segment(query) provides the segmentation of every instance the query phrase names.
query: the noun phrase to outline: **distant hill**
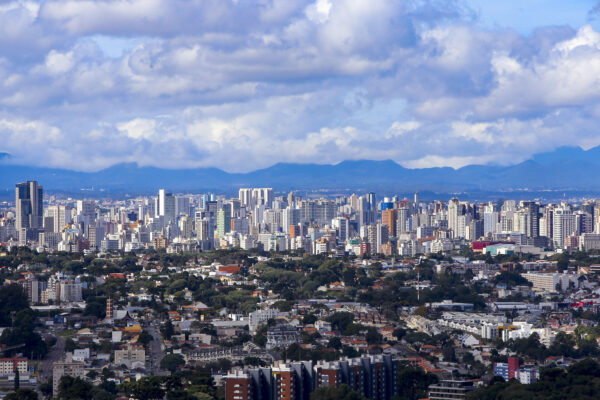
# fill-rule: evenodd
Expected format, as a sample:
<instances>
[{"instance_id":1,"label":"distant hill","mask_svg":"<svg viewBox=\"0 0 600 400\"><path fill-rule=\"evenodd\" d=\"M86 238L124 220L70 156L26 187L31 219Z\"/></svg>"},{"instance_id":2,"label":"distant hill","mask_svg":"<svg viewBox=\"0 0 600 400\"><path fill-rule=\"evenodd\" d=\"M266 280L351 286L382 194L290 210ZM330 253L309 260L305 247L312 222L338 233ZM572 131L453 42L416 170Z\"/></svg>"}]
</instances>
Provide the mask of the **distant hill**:
<instances>
[{"instance_id":1,"label":"distant hill","mask_svg":"<svg viewBox=\"0 0 600 400\"><path fill-rule=\"evenodd\" d=\"M439 168L407 169L390 160L380 161L363 160L345 161L335 165L282 163L247 173L228 173L217 168L180 169L174 170L139 166L134 163L119 164L96 172L79 172L70 170L13 165L9 155L0 152L0 189L11 190L15 183L29 179L38 180L48 190L75 191L86 189L103 190L113 192L138 192L153 191L161 187L174 191L231 190L244 186L267 186L281 190L294 189L298 190L325 189L336 190L369 189L375 190L380 189L410 191L488 191L517 189L540 190L579 190L600 191L600 180L596 174L600 169L600 146L586 151L578 147L561 147L552 152L537 154L527 161L506 167L499 166L471 165L459 169Z\"/></svg>"}]
</instances>

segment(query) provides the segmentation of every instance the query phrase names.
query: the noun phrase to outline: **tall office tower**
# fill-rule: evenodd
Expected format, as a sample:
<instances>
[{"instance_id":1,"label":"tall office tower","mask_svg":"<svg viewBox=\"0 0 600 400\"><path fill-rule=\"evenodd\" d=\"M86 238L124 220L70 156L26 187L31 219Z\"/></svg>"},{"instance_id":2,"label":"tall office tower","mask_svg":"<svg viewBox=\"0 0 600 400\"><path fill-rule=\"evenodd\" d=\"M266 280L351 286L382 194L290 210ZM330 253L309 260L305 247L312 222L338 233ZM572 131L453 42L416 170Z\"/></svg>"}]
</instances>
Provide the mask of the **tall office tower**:
<instances>
[{"instance_id":1,"label":"tall office tower","mask_svg":"<svg viewBox=\"0 0 600 400\"><path fill-rule=\"evenodd\" d=\"M350 227L348 218L342 217L337 217L332 220L332 227L336 229L338 239L340 243L344 243L349 237L349 231Z\"/></svg>"},{"instance_id":2,"label":"tall office tower","mask_svg":"<svg viewBox=\"0 0 600 400\"><path fill-rule=\"evenodd\" d=\"M419 196L419 192L415 192L414 197L414 207L417 211L418 210L420 201Z\"/></svg>"},{"instance_id":3,"label":"tall office tower","mask_svg":"<svg viewBox=\"0 0 600 400\"><path fill-rule=\"evenodd\" d=\"M539 222L539 204L532 202L523 202L523 204L527 227L526 228L525 233L527 237L540 237Z\"/></svg>"},{"instance_id":4,"label":"tall office tower","mask_svg":"<svg viewBox=\"0 0 600 400\"><path fill-rule=\"evenodd\" d=\"M230 207L224 207L219 209L217 213L217 234L219 238L224 238L225 234L231 231L231 216Z\"/></svg>"},{"instance_id":5,"label":"tall office tower","mask_svg":"<svg viewBox=\"0 0 600 400\"><path fill-rule=\"evenodd\" d=\"M376 253L377 251L378 232L377 225L367 225L361 227L361 235L364 241L369 244L370 249L371 253Z\"/></svg>"},{"instance_id":6,"label":"tall office tower","mask_svg":"<svg viewBox=\"0 0 600 400\"><path fill-rule=\"evenodd\" d=\"M82 216L84 217L88 217L92 222L95 218L95 201L93 200L78 200L76 204L76 206L77 214Z\"/></svg>"},{"instance_id":7,"label":"tall office tower","mask_svg":"<svg viewBox=\"0 0 600 400\"><path fill-rule=\"evenodd\" d=\"M600 230L597 228L600 228L600 203L596 202L593 207L593 216L594 220L593 224L594 226L594 232L599 234Z\"/></svg>"},{"instance_id":8,"label":"tall office tower","mask_svg":"<svg viewBox=\"0 0 600 400\"><path fill-rule=\"evenodd\" d=\"M240 200L232 199L229 203L230 210L232 218L238 218L240 217L241 209L241 204Z\"/></svg>"},{"instance_id":9,"label":"tall office tower","mask_svg":"<svg viewBox=\"0 0 600 400\"><path fill-rule=\"evenodd\" d=\"M575 216L570 209L565 207L555 208L553 214L553 240L555 248L563 248L566 238L570 236L576 232L576 225Z\"/></svg>"},{"instance_id":10,"label":"tall office tower","mask_svg":"<svg viewBox=\"0 0 600 400\"><path fill-rule=\"evenodd\" d=\"M16 184L16 228L17 232L23 229L41 229L43 226L43 187L38 185L37 181L27 181L27 182Z\"/></svg>"},{"instance_id":11,"label":"tall office tower","mask_svg":"<svg viewBox=\"0 0 600 400\"><path fill-rule=\"evenodd\" d=\"M448 203L448 212L447 216L448 224L448 228L453 231L456 236L456 232L458 225L458 216L462 214L462 206L457 198L451 198Z\"/></svg>"},{"instance_id":12,"label":"tall office tower","mask_svg":"<svg viewBox=\"0 0 600 400\"><path fill-rule=\"evenodd\" d=\"M63 206L55 205L47 208L44 212L44 227L46 232L54 232L56 233L61 232L65 229L66 225L72 222L71 213L71 207L67 206Z\"/></svg>"},{"instance_id":13,"label":"tall office tower","mask_svg":"<svg viewBox=\"0 0 600 400\"><path fill-rule=\"evenodd\" d=\"M458 216L457 221L457 227L455 233L455 238L467 238L470 234L470 229L469 227L472 220L472 216L469 214L466 214Z\"/></svg>"},{"instance_id":14,"label":"tall office tower","mask_svg":"<svg viewBox=\"0 0 600 400\"><path fill-rule=\"evenodd\" d=\"M471 220L465 230L465 238L466 238L471 241L474 241L478 239L484 235L483 230L483 221L479 220Z\"/></svg>"},{"instance_id":15,"label":"tall office tower","mask_svg":"<svg viewBox=\"0 0 600 400\"><path fill-rule=\"evenodd\" d=\"M383 245L389 242L389 232L388 227L381 224L377 224L376 227L376 233L377 237L376 250L377 253L383 253L382 246Z\"/></svg>"},{"instance_id":16,"label":"tall office tower","mask_svg":"<svg viewBox=\"0 0 600 400\"><path fill-rule=\"evenodd\" d=\"M377 210L376 195L375 193L371 192L367 194L367 204L368 210Z\"/></svg>"},{"instance_id":17,"label":"tall office tower","mask_svg":"<svg viewBox=\"0 0 600 400\"><path fill-rule=\"evenodd\" d=\"M214 201L214 194L208 193L204 193L206 194L202 194L200 198L200 208L205 209L207 208L207 203L213 201Z\"/></svg>"},{"instance_id":18,"label":"tall office tower","mask_svg":"<svg viewBox=\"0 0 600 400\"><path fill-rule=\"evenodd\" d=\"M400 207L397 210L396 236L397 235L408 232L410 230L409 225L410 211L408 207ZM393 235L391 229L389 233Z\"/></svg>"},{"instance_id":19,"label":"tall office tower","mask_svg":"<svg viewBox=\"0 0 600 400\"><path fill-rule=\"evenodd\" d=\"M253 188L252 191L252 200L253 206L258 206L263 205L271 209L274 197L274 193L272 188Z\"/></svg>"},{"instance_id":20,"label":"tall office tower","mask_svg":"<svg viewBox=\"0 0 600 400\"><path fill-rule=\"evenodd\" d=\"M348 202L348 203L354 211L360 210L359 209L359 197L355 194L353 194L349 197Z\"/></svg>"},{"instance_id":21,"label":"tall office tower","mask_svg":"<svg viewBox=\"0 0 600 400\"><path fill-rule=\"evenodd\" d=\"M546 205L548 206L545 206L542 212L543 217L545 221L545 231L540 228L541 232L541 236L545 236L549 238L553 238L553 214L554 206L550 205Z\"/></svg>"},{"instance_id":22,"label":"tall office tower","mask_svg":"<svg viewBox=\"0 0 600 400\"><path fill-rule=\"evenodd\" d=\"M97 226L93 225L87 225L86 230L86 236L88 240L91 249L95 250L100 248L100 246L105 234L105 228L102 223Z\"/></svg>"},{"instance_id":23,"label":"tall office tower","mask_svg":"<svg viewBox=\"0 0 600 400\"><path fill-rule=\"evenodd\" d=\"M243 207L252 208L253 205L251 204L252 198L252 189L250 188L240 188L239 191L239 195L238 197L240 201L241 206Z\"/></svg>"},{"instance_id":24,"label":"tall office tower","mask_svg":"<svg viewBox=\"0 0 600 400\"><path fill-rule=\"evenodd\" d=\"M287 196L287 200L288 206L289 206L293 207L296 201L296 196L292 190Z\"/></svg>"},{"instance_id":25,"label":"tall office tower","mask_svg":"<svg viewBox=\"0 0 600 400\"><path fill-rule=\"evenodd\" d=\"M582 211L578 211L575 213L576 221L576 233L579 235L585 233L593 233L593 216L589 213Z\"/></svg>"},{"instance_id":26,"label":"tall office tower","mask_svg":"<svg viewBox=\"0 0 600 400\"><path fill-rule=\"evenodd\" d=\"M211 226L208 218L196 218L195 223L196 235L197 239L204 241L212 238Z\"/></svg>"},{"instance_id":27,"label":"tall office tower","mask_svg":"<svg viewBox=\"0 0 600 400\"><path fill-rule=\"evenodd\" d=\"M178 218L178 226L181 238L189 239L193 237L193 221L192 217L185 215Z\"/></svg>"},{"instance_id":28,"label":"tall office tower","mask_svg":"<svg viewBox=\"0 0 600 400\"><path fill-rule=\"evenodd\" d=\"M494 211L487 211L485 212L484 213L484 234L492 233L496 233L497 232L498 220L498 212Z\"/></svg>"},{"instance_id":29,"label":"tall office tower","mask_svg":"<svg viewBox=\"0 0 600 400\"><path fill-rule=\"evenodd\" d=\"M548 223L546 217L540 217L539 222L540 236L543 237L550 237L548 234Z\"/></svg>"},{"instance_id":30,"label":"tall office tower","mask_svg":"<svg viewBox=\"0 0 600 400\"><path fill-rule=\"evenodd\" d=\"M288 207L282 211L282 225L284 233L290 233L290 227L297 226L300 222L300 209L292 208L293 207Z\"/></svg>"},{"instance_id":31,"label":"tall office tower","mask_svg":"<svg viewBox=\"0 0 600 400\"><path fill-rule=\"evenodd\" d=\"M190 215L190 198L186 196L182 196L184 197L176 197L175 200L175 214L176 216L183 215Z\"/></svg>"},{"instance_id":32,"label":"tall office tower","mask_svg":"<svg viewBox=\"0 0 600 400\"><path fill-rule=\"evenodd\" d=\"M511 210L503 210L501 214L501 231L504 232L512 232L514 229L514 221L515 211Z\"/></svg>"},{"instance_id":33,"label":"tall office tower","mask_svg":"<svg viewBox=\"0 0 600 400\"><path fill-rule=\"evenodd\" d=\"M156 208L158 213L157 216L164 217L164 222L167 226L171 221L175 222L176 210L176 200L172 193L166 193L165 189L160 189L159 194L157 200L157 206Z\"/></svg>"},{"instance_id":34,"label":"tall office tower","mask_svg":"<svg viewBox=\"0 0 600 400\"><path fill-rule=\"evenodd\" d=\"M503 215L504 213L505 212L512 212L516 211L516 202L513 200L506 200L501 207L501 211Z\"/></svg>"},{"instance_id":35,"label":"tall office tower","mask_svg":"<svg viewBox=\"0 0 600 400\"><path fill-rule=\"evenodd\" d=\"M275 233L279 231L279 229L282 225L282 218L283 210L265 210L263 214L263 222L268 226L269 232Z\"/></svg>"},{"instance_id":36,"label":"tall office tower","mask_svg":"<svg viewBox=\"0 0 600 400\"><path fill-rule=\"evenodd\" d=\"M388 227L388 231L390 235L395 237L397 234L397 229L396 225L398 217L398 210L394 209L386 209L382 211L381 221L382 225L386 226Z\"/></svg>"}]
</instances>

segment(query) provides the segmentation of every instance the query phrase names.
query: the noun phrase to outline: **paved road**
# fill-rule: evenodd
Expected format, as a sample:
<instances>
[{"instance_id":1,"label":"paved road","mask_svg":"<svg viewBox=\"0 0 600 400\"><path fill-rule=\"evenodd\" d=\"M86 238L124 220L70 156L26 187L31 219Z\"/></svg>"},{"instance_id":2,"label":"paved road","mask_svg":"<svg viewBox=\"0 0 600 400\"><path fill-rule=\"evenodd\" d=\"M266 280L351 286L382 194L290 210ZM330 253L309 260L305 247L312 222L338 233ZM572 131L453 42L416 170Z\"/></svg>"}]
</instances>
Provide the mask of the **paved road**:
<instances>
[{"instance_id":1,"label":"paved road","mask_svg":"<svg viewBox=\"0 0 600 400\"><path fill-rule=\"evenodd\" d=\"M48 378L52 377L52 367L53 363L62 359L65 353L65 342L64 338L60 336L56 336L57 340L55 344L51 349L47 355L45 359L40 365L38 373L38 377L39 383L44 383Z\"/></svg>"},{"instance_id":2,"label":"paved road","mask_svg":"<svg viewBox=\"0 0 600 400\"><path fill-rule=\"evenodd\" d=\"M161 344L161 339L160 334L157 328L153 326L147 328L148 332L153 338L152 342L150 342L149 347L151 367L152 375L163 376L169 375L169 372L160 369L160 361L162 360L164 353Z\"/></svg>"}]
</instances>

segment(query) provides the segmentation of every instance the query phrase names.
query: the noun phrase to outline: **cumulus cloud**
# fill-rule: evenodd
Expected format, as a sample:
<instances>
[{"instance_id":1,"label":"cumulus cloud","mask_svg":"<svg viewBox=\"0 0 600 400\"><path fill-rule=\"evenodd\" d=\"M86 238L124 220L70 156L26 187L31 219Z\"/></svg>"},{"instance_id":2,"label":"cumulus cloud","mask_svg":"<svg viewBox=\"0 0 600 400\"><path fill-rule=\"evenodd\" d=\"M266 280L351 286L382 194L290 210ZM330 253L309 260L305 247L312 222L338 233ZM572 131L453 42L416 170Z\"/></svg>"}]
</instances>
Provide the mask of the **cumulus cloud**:
<instances>
[{"instance_id":1,"label":"cumulus cloud","mask_svg":"<svg viewBox=\"0 0 600 400\"><path fill-rule=\"evenodd\" d=\"M511 164L567 143L589 147L600 144L596 128L600 109L600 34L591 27L541 27L526 37L508 28L480 28L472 11L458 0L409 1L301 0L45 0L11 0L0 5L0 152L9 152L17 162L91 170L125 161L171 168L215 166L231 171L248 171L283 161L336 163L346 159L391 159L410 167L445 166L459 167L471 163ZM22 145L24 136L28 141L27 152Z\"/></svg>"}]
</instances>

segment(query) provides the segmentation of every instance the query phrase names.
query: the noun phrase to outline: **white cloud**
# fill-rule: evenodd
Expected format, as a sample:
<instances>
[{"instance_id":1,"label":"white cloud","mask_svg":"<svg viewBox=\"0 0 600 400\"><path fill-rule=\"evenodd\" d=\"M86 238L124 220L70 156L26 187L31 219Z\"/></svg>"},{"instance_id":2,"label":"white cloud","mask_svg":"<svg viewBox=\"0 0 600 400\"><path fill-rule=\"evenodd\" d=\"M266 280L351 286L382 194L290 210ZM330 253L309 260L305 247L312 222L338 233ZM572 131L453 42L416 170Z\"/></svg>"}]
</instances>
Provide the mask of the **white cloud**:
<instances>
[{"instance_id":1,"label":"white cloud","mask_svg":"<svg viewBox=\"0 0 600 400\"><path fill-rule=\"evenodd\" d=\"M63 74L70 70L75 65L75 61L73 58L73 52L62 53L52 50L46 58L45 66L49 74L54 75Z\"/></svg>"},{"instance_id":2,"label":"white cloud","mask_svg":"<svg viewBox=\"0 0 600 400\"><path fill-rule=\"evenodd\" d=\"M533 153L566 144L592 146L600 143L596 128L600 113L600 34L587 25L575 32L567 28L547 28L524 38L512 30L482 29L464 17L464 10L453 1L425 2L373 0L261 0L253 2L226 0L48 0L44 2L12 1L0 4L0 149L30 163L93 169L124 161L171 167L215 166L240 171L264 167L279 161L310 162L337 162L347 159L392 159L409 166L461 166L471 162L507 164L525 159ZM31 137L30 155L19 149L18 142Z\"/></svg>"}]
</instances>

